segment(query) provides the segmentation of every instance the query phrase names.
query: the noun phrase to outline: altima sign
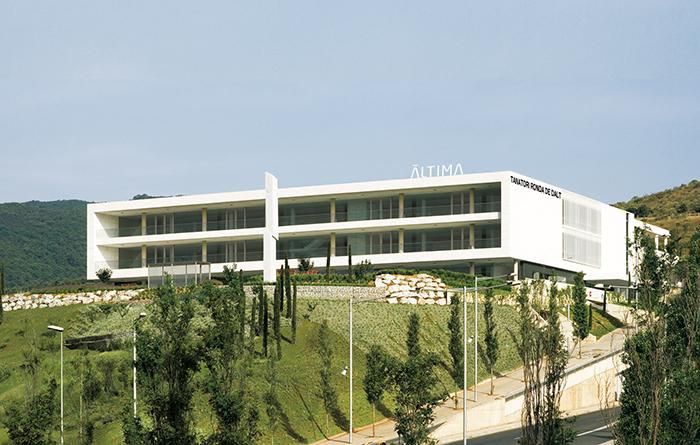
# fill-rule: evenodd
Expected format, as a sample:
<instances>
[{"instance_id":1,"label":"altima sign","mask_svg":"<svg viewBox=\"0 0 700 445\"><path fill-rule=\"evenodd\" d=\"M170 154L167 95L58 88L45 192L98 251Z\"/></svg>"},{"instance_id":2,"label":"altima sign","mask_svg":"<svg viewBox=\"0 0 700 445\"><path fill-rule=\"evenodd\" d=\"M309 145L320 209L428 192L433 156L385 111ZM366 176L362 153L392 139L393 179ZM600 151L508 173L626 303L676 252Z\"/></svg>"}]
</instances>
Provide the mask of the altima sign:
<instances>
[{"instance_id":1,"label":"altima sign","mask_svg":"<svg viewBox=\"0 0 700 445\"><path fill-rule=\"evenodd\" d=\"M533 190L537 191L546 195L552 196L556 198L561 198L561 192L549 187L543 186L534 182L520 178L510 176L511 180L511 183Z\"/></svg>"}]
</instances>

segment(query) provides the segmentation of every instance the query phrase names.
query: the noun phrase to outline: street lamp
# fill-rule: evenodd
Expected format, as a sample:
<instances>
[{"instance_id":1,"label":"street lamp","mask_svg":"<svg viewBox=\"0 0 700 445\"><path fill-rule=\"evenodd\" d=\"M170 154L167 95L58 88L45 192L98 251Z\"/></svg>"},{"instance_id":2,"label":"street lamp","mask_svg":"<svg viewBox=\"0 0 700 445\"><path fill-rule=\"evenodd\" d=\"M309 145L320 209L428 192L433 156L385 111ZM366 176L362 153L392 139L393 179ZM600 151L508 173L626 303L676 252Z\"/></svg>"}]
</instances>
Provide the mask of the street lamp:
<instances>
[{"instance_id":1,"label":"street lamp","mask_svg":"<svg viewBox=\"0 0 700 445\"><path fill-rule=\"evenodd\" d=\"M136 345L137 325L139 321L147 315L145 312L141 312L138 317L134 322L133 335L133 417L136 418L137 416L137 371L136 367L137 357Z\"/></svg>"},{"instance_id":2,"label":"street lamp","mask_svg":"<svg viewBox=\"0 0 700 445\"><path fill-rule=\"evenodd\" d=\"M60 417L61 415L60 424L60 444L63 445L64 443L64 400L63 377L63 336L64 328L59 326L49 325L47 328L52 331L59 332L60 334Z\"/></svg>"}]
</instances>

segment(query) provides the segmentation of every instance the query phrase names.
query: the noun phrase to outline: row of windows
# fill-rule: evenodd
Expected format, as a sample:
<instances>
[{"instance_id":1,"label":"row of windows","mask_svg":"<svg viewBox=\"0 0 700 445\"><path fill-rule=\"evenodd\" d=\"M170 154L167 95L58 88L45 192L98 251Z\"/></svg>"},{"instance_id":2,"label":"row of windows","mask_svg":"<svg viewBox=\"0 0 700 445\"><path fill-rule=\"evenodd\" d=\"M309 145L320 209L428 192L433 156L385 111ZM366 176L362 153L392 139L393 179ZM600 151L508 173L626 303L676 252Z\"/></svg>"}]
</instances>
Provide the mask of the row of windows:
<instances>
[{"instance_id":1,"label":"row of windows","mask_svg":"<svg viewBox=\"0 0 700 445\"><path fill-rule=\"evenodd\" d=\"M474 190L473 204L470 204L469 192L439 193L420 195L409 195L404 198L404 217L417 217L490 212L500 211L500 188ZM384 198L370 199L336 200L335 205L335 221L340 222L400 218L398 195ZM264 206L227 209L206 209L207 230L223 230L265 227L265 210ZM201 210L191 212L180 212L147 216L145 231L147 235L203 231L204 216ZM331 201L294 204L283 204L279 206L279 226L325 223L332 222ZM142 223L140 215L119 218L118 229L109 232L109 236L138 236L142 234Z\"/></svg>"},{"instance_id":2,"label":"row of windows","mask_svg":"<svg viewBox=\"0 0 700 445\"><path fill-rule=\"evenodd\" d=\"M470 248L469 228L448 228L429 230L404 230L404 252L417 252L466 249ZM388 231L378 233L338 234L335 238L335 256L347 256L350 247L353 255L370 255L399 253L399 231ZM261 261L263 257L263 240L257 239L231 242L207 242L207 261L211 263L230 263L252 261ZM325 257L328 253L331 240L330 236L283 238L277 243L277 258ZM147 247L146 265L195 263L203 260L203 244L188 244L183 245ZM500 247L500 225L476 225L474 235L473 248L487 248ZM142 267L141 248L119 248L118 266L120 269Z\"/></svg>"}]
</instances>

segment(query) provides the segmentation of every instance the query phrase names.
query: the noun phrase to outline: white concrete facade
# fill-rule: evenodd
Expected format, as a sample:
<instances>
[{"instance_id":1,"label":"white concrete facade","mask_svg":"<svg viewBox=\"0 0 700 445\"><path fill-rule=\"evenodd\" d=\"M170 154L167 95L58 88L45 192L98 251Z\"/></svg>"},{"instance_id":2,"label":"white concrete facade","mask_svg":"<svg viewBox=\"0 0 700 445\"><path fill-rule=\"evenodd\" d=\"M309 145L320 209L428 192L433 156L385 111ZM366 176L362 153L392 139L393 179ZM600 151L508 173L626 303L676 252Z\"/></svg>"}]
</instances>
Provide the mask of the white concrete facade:
<instances>
[{"instance_id":1,"label":"white concrete facade","mask_svg":"<svg viewBox=\"0 0 700 445\"><path fill-rule=\"evenodd\" d=\"M663 242L669 231L637 221L632 214L592 199L510 171L290 188L279 188L275 176L265 173L265 189L259 190L89 204L87 211L87 279L95 279L98 268L109 267L113 272L112 279L118 281L145 280L154 264L208 263L213 274L221 273L224 266L234 264L246 272L263 273L265 280L272 281L286 254L293 268L300 257L310 257L316 268L324 268L329 250L332 268L341 271L348 266L347 247L352 246L353 264L366 260L379 267L426 268L452 268L487 275L501 275L515 271L522 276L552 272L560 276L579 271L586 273L587 280L622 285L629 281L632 267L627 246L637 227L643 227Z\"/></svg>"}]
</instances>

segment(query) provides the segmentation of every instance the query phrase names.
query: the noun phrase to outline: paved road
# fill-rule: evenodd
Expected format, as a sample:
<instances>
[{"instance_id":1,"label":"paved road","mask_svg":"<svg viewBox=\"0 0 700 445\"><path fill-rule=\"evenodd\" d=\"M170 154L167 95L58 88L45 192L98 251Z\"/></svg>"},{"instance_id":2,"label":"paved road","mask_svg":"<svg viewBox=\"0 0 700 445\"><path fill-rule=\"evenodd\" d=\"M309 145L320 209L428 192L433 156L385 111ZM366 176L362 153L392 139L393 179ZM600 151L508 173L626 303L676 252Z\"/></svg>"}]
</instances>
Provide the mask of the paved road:
<instances>
[{"instance_id":1,"label":"paved road","mask_svg":"<svg viewBox=\"0 0 700 445\"><path fill-rule=\"evenodd\" d=\"M595 412L578 416L576 418L574 426L577 432L577 437L573 443L576 445L595 445L603 443L613 439L612 435L606 424L606 417L610 418L615 414L617 409L613 409L611 412L603 414L599 412ZM517 444L520 436L520 428L489 435L468 439L468 445L506 445ZM459 445L463 442L461 440L448 443L447 445Z\"/></svg>"}]
</instances>

